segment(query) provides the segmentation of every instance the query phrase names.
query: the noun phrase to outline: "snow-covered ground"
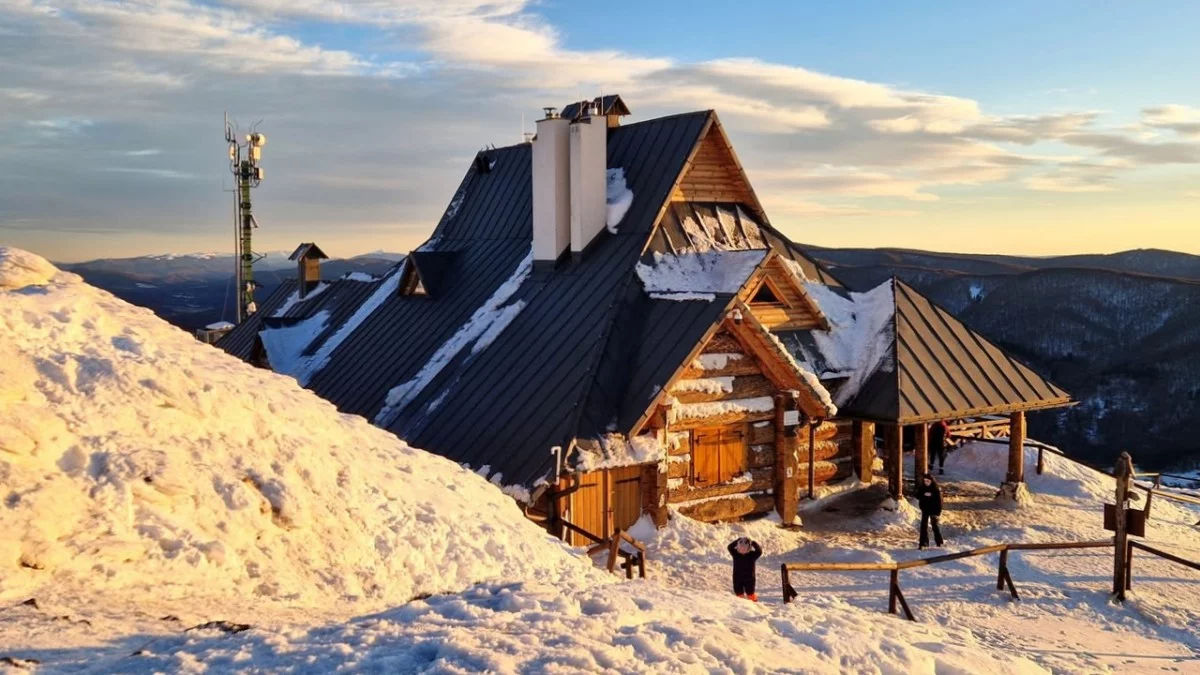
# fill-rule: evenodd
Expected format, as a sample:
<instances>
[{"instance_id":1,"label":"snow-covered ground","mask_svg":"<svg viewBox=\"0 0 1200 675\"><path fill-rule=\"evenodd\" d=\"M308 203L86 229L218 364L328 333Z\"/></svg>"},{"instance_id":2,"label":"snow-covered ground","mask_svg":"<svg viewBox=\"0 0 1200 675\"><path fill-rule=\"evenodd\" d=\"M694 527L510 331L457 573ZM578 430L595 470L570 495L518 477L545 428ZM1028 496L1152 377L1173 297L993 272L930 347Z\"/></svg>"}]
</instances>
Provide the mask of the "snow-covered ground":
<instances>
[{"instance_id":1,"label":"snow-covered ground","mask_svg":"<svg viewBox=\"0 0 1200 675\"><path fill-rule=\"evenodd\" d=\"M886 615L885 573L793 574L799 601L782 605L777 572L780 561L895 560L917 557L911 507L881 514L862 489L827 497L805 510L806 529L786 532L769 520L709 527L678 516L661 532L648 531L650 579L627 582L603 575L580 553L549 538L483 477L412 448L358 418L341 415L288 378L249 367L26 253L0 247L0 570L0 671L167 672L287 671L300 672L814 672L925 673L1200 672L1200 574L1141 556L1135 562L1134 598L1123 607L1109 604L1107 552L1014 553L1010 564L1022 601L995 592L995 557L976 558L902 573L902 585L921 624ZM1112 481L1052 456L1046 476L1029 476L1036 503L1022 510L1000 508L991 498L1004 467L1004 447L979 445L952 454L947 474L947 548L967 548L1000 541L1044 541L1100 538L1100 502ZM758 538L768 553L759 565L760 604L739 600L729 593L728 541L742 533ZM1200 535L1190 527L1200 513L1156 500L1148 539L1188 557L1200 557Z\"/></svg>"}]
</instances>

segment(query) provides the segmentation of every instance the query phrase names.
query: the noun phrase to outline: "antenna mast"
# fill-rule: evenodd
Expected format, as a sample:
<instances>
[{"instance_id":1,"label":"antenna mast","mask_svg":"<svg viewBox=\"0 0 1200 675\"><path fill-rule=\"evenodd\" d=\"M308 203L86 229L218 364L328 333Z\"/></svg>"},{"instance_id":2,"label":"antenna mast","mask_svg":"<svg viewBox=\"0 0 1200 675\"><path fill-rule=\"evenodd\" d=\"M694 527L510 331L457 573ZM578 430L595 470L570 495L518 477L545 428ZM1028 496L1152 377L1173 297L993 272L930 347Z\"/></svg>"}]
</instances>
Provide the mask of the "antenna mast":
<instances>
[{"instance_id":1,"label":"antenna mast","mask_svg":"<svg viewBox=\"0 0 1200 675\"><path fill-rule=\"evenodd\" d=\"M247 318L256 311L254 292L257 286L253 276L253 264L265 256L254 253L252 243L252 231L259 226L252 213L251 190L260 184L264 176L263 168L259 166L261 151L266 142L266 136L256 131L254 124L244 143L239 141L237 133L226 112L225 117L225 139L227 143L231 171L235 178L235 212L234 217L235 239L235 262L238 300L237 305L237 318L239 323Z\"/></svg>"}]
</instances>

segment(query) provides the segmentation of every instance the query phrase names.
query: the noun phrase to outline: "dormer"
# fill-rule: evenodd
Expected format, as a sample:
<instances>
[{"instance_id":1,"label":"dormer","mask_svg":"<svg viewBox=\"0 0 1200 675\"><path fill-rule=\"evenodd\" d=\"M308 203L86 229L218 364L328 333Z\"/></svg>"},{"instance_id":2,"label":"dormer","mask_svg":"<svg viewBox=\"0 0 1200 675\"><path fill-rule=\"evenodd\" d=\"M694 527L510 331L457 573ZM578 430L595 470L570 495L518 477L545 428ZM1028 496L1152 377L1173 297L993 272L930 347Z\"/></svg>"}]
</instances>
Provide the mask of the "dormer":
<instances>
[{"instance_id":1,"label":"dormer","mask_svg":"<svg viewBox=\"0 0 1200 675\"><path fill-rule=\"evenodd\" d=\"M809 295L805 287L783 257L773 252L764 263L760 272L740 293L741 298L748 306L760 323L771 330L829 329L828 321L816 303Z\"/></svg>"},{"instance_id":2,"label":"dormer","mask_svg":"<svg viewBox=\"0 0 1200 675\"><path fill-rule=\"evenodd\" d=\"M320 261L329 258L315 243L301 243L296 250L289 256L289 260L297 262L298 268L298 286L299 298L302 299L321 283Z\"/></svg>"},{"instance_id":3,"label":"dormer","mask_svg":"<svg viewBox=\"0 0 1200 675\"><path fill-rule=\"evenodd\" d=\"M418 250L412 252L406 257L399 288L399 294L404 296L437 298L445 292L450 281L453 266L459 255L457 251Z\"/></svg>"}]
</instances>

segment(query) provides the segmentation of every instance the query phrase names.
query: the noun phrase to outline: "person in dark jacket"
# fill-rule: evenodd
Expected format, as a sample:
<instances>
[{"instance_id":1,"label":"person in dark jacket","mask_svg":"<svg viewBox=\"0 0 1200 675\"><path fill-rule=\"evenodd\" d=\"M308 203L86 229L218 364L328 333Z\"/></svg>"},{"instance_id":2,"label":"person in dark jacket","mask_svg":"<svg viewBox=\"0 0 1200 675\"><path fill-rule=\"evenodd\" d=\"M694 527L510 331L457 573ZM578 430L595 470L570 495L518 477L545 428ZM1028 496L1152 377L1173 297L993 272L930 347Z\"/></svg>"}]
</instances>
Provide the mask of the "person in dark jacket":
<instances>
[{"instance_id":1,"label":"person in dark jacket","mask_svg":"<svg viewBox=\"0 0 1200 675\"><path fill-rule=\"evenodd\" d=\"M734 593L739 597L744 598L757 602L756 588L756 562L763 553L760 545L746 537L742 537L729 544L728 550L733 559L733 581Z\"/></svg>"},{"instance_id":2,"label":"person in dark jacket","mask_svg":"<svg viewBox=\"0 0 1200 675\"><path fill-rule=\"evenodd\" d=\"M929 451L933 454L933 458L937 461L939 468L939 474L944 474L944 465L947 452L947 447L949 440L949 432L948 423L944 420L939 420L930 426L928 438Z\"/></svg>"},{"instance_id":3,"label":"person in dark jacket","mask_svg":"<svg viewBox=\"0 0 1200 675\"><path fill-rule=\"evenodd\" d=\"M922 478L917 490L918 502L921 512L921 518L919 548L923 549L929 545L928 527L931 523L937 547L943 546L943 540L939 525L939 521L942 510L942 497L940 489L932 474L926 473Z\"/></svg>"}]
</instances>

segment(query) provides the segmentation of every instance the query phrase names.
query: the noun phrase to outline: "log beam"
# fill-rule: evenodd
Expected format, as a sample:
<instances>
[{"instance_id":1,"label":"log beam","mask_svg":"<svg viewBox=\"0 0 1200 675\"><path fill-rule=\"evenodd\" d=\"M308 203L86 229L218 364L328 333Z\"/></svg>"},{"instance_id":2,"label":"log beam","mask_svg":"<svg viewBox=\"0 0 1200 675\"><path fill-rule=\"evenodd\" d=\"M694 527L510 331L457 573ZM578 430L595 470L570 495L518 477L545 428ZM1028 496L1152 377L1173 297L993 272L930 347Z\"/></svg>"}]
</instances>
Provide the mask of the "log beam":
<instances>
[{"instance_id":1,"label":"log beam","mask_svg":"<svg viewBox=\"0 0 1200 675\"><path fill-rule=\"evenodd\" d=\"M919 481L929 470L928 435L928 423L912 425L914 436L914 476Z\"/></svg>"},{"instance_id":2,"label":"log beam","mask_svg":"<svg viewBox=\"0 0 1200 675\"><path fill-rule=\"evenodd\" d=\"M775 397L776 410L775 425L775 478L774 485L775 507L784 526L789 526L795 521L798 511L798 461L796 455L796 426L785 427L785 413L795 407L791 395L781 394Z\"/></svg>"},{"instance_id":3,"label":"log beam","mask_svg":"<svg viewBox=\"0 0 1200 675\"><path fill-rule=\"evenodd\" d=\"M860 481L866 484L871 484L873 477L873 466L875 457L874 442L875 423L856 420L852 424L852 459L854 470Z\"/></svg>"},{"instance_id":4,"label":"log beam","mask_svg":"<svg viewBox=\"0 0 1200 675\"><path fill-rule=\"evenodd\" d=\"M1015 412L1010 414L1009 455L1008 471L1006 477L1006 483L1014 484L1024 482L1024 446L1026 439L1026 422L1024 412Z\"/></svg>"},{"instance_id":5,"label":"log beam","mask_svg":"<svg viewBox=\"0 0 1200 675\"><path fill-rule=\"evenodd\" d=\"M903 470L902 427L895 424L887 424L884 429L884 434L889 492L893 499L900 500L903 496Z\"/></svg>"}]
</instances>

